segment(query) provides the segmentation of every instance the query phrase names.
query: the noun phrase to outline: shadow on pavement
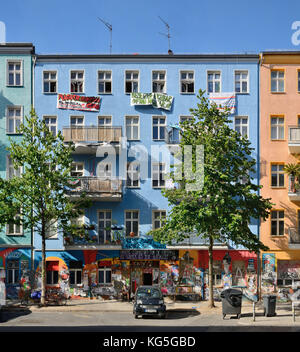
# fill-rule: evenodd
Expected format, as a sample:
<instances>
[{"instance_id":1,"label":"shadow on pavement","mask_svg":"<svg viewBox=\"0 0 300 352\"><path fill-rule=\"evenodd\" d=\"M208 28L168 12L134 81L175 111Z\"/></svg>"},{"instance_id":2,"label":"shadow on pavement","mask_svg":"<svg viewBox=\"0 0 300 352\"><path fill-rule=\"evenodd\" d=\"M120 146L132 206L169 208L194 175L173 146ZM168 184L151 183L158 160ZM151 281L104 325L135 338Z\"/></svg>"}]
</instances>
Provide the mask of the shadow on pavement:
<instances>
[{"instance_id":1,"label":"shadow on pavement","mask_svg":"<svg viewBox=\"0 0 300 352\"><path fill-rule=\"evenodd\" d=\"M193 316L199 316L200 314L198 311L194 310L189 310L191 311L176 309L173 310L168 308L165 320L173 320L184 319ZM162 319L157 316L146 315L142 317L144 318L142 319L152 319L158 320Z\"/></svg>"},{"instance_id":2,"label":"shadow on pavement","mask_svg":"<svg viewBox=\"0 0 300 352\"><path fill-rule=\"evenodd\" d=\"M25 316L30 314L32 313L31 310L27 309L28 308L24 308L21 310L12 310L14 309L8 310L9 309L0 311L0 323L4 323L17 318L21 316Z\"/></svg>"}]
</instances>

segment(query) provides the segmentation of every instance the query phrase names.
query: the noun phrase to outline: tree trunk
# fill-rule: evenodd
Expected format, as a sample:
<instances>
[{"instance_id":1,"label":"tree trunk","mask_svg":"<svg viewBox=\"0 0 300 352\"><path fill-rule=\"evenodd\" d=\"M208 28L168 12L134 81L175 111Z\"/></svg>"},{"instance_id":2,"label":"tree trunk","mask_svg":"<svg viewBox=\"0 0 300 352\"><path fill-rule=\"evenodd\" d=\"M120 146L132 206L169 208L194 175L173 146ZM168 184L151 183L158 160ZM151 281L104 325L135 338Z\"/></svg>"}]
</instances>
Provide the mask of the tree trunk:
<instances>
[{"instance_id":1,"label":"tree trunk","mask_svg":"<svg viewBox=\"0 0 300 352\"><path fill-rule=\"evenodd\" d=\"M214 308L215 307L214 303L213 290L213 239L214 238L210 237L209 242L209 250L208 248L209 255L209 306L210 308Z\"/></svg>"},{"instance_id":2,"label":"tree trunk","mask_svg":"<svg viewBox=\"0 0 300 352\"><path fill-rule=\"evenodd\" d=\"M41 299L41 305L45 306L45 302L46 284L46 242L45 235L42 233L42 272L42 276Z\"/></svg>"}]
</instances>

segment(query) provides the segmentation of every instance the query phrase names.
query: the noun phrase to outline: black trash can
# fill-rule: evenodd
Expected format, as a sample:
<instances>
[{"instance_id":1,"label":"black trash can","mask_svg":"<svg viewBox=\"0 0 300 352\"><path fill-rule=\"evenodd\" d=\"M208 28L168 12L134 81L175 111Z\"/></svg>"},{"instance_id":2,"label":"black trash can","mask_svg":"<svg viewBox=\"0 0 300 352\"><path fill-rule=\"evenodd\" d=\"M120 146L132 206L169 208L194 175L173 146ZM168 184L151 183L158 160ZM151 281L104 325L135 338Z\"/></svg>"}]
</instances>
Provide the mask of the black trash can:
<instances>
[{"instance_id":1,"label":"black trash can","mask_svg":"<svg viewBox=\"0 0 300 352\"><path fill-rule=\"evenodd\" d=\"M264 315L265 316L269 317L277 315L276 314L276 295L264 295L263 297Z\"/></svg>"},{"instance_id":2,"label":"black trash can","mask_svg":"<svg viewBox=\"0 0 300 352\"><path fill-rule=\"evenodd\" d=\"M222 304L222 309L223 319L224 319L226 315L236 315L239 320L241 315L242 297L242 291L235 289L230 289L230 288L221 292Z\"/></svg>"}]
</instances>

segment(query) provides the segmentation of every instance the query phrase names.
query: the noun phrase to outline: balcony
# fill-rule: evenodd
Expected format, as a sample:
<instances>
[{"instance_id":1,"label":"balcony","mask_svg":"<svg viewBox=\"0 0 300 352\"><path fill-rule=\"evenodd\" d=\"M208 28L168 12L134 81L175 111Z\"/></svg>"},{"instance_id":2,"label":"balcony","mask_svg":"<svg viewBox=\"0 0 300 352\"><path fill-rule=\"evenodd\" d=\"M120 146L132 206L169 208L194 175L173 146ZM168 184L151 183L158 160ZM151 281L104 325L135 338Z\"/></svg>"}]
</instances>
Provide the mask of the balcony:
<instances>
[{"instance_id":1,"label":"balcony","mask_svg":"<svg viewBox=\"0 0 300 352\"><path fill-rule=\"evenodd\" d=\"M75 144L75 154L91 154L96 153L97 147L107 145L105 144L110 144L116 147L117 152L119 152L122 134L122 127L118 126L71 126L67 127L63 127L63 135L65 143L70 143L70 142Z\"/></svg>"},{"instance_id":2,"label":"balcony","mask_svg":"<svg viewBox=\"0 0 300 352\"><path fill-rule=\"evenodd\" d=\"M295 227L291 227L288 229L288 233L289 247L291 249L300 249L300 229Z\"/></svg>"},{"instance_id":3,"label":"balcony","mask_svg":"<svg viewBox=\"0 0 300 352\"><path fill-rule=\"evenodd\" d=\"M290 175L289 178L289 184L288 193L289 199L290 201L294 201L296 202L300 201L300 186L299 181L296 180L296 178L293 182Z\"/></svg>"},{"instance_id":4,"label":"balcony","mask_svg":"<svg viewBox=\"0 0 300 352\"><path fill-rule=\"evenodd\" d=\"M97 177L74 177L69 180L68 194L69 192L70 197L79 198L82 193L85 192L88 198L94 201L121 201L123 195L122 184L122 180L118 179L105 179Z\"/></svg>"},{"instance_id":5,"label":"balcony","mask_svg":"<svg viewBox=\"0 0 300 352\"><path fill-rule=\"evenodd\" d=\"M288 126L288 144L289 150L291 154L299 154L300 152L300 126Z\"/></svg>"}]
</instances>

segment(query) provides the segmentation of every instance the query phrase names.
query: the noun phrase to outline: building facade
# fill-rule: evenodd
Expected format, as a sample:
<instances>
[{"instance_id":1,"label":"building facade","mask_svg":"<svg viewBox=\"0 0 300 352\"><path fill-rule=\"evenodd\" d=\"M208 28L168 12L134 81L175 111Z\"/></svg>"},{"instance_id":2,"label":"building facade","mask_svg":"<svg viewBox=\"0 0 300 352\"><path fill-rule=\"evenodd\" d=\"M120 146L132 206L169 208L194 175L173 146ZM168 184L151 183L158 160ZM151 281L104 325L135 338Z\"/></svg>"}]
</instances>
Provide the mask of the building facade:
<instances>
[{"instance_id":1,"label":"building facade","mask_svg":"<svg viewBox=\"0 0 300 352\"><path fill-rule=\"evenodd\" d=\"M31 43L9 43L0 45L0 139L1 143L0 162L0 176L3 178L9 178L20 173L22 170L15 170L12 166L7 149L10 143L10 140L19 141L21 137L17 130L25 115L29 114L33 103L32 80L34 47ZM0 238L0 267L5 267L6 285L7 297L18 297L20 282L27 282L31 263L31 231L23 231L22 227L11 224L1 229Z\"/></svg>"},{"instance_id":2,"label":"building facade","mask_svg":"<svg viewBox=\"0 0 300 352\"><path fill-rule=\"evenodd\" d=\"M300 88L300 52L277 52L265 52L261 53L260 74L260 147L262 196L271 198L273 206L269 219L261 224L261 240L269 247L269 251L262 254L262 292L277 292L279 300L287 300L291 295L296 294L300 285L300 247L299 216L300 207L299 178L293 174L293 169L299 162L300 146L299 121L300 113L298 105ZM284 171L284 167L289 167L291 171Z\"/></svg>"}]
</instances>

